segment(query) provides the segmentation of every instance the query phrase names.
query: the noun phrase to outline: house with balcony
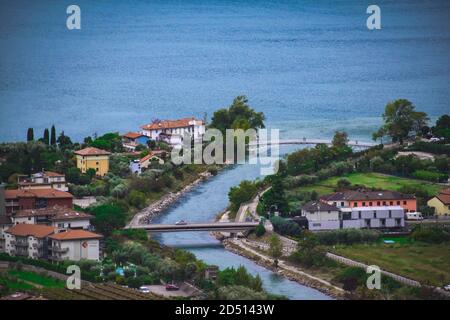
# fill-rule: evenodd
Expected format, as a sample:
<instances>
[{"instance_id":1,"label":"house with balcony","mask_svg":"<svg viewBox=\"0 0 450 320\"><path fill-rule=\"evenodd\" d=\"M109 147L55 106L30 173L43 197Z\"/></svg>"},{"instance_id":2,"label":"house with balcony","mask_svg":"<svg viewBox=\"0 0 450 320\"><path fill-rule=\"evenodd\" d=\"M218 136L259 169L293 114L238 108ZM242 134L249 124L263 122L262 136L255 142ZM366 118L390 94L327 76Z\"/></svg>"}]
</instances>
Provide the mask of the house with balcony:
<instances>
[{"instance_id":1,"label":"house with balcony","mask_svg":"<svg viewBox=\"0 0 450 320\"><path fill-rule=\"evenodd\" d=\"M5 231L10 228L13 224L12 220L9 217L5 215L0 215L0 252L5 252Z\"/></svg>"},{"instance_id":2,"label":"house with balcony","mask_svg":"<svg viewBox=\"0 0 450 320\"><path fill-rule=\"evenodd\" d=\"M152 122L152 123L141 126L142 132L145 135L156 141L163 141L167 142L173 146L179 145L183 143L183 136L186 134L190 135L194 140L201 140L205 132L205 126L204 121L196 119L193 117L174 120L157 120Z\"/></svg>"},{"instance_id":3,"label":"house with balcony","mask_svg":"<svg viewBox=\"0 0 450 320\"><path fill-rule=\"evenodd\" d=\"M97 176L102 176L106 175L109 171L109 158L111 153L107 151L100 149L92 147L88 147L77 151L75 151L77 166L81 171L82 173L86 173L89 169L93 169L96 173Z\"/></svg>"},{"instance_id":4,"label":"house with balcony","mask_svg":"<svg viewBox=\"0 0 450 320\"><path fill-rule=\"evenodd\" d=\"M48 171L43 171L30 175L32 176L18 176L18 188L28 190L43 189L47 189L49 188L67 192L68 188L64 174Z\"/></svg>"},{"instance_id":5,"label":"house with balcony","mask_svg":"<svg viewBox=\"0 0 450 320\"><path fill-rule=\"evenodd\" d=\"M50 208L36 209L20 210L11 215L11 220L14 225L23 223L28 224L38 224L52 226L61 229L78 229L91 230L92 228L90 221L93 217L87 213L75 211L73 209L64 207L55 206Z\"/></svg>"},{"instance_id":6,"label":"house with balcony","mask_svg":"<svg viewBox=\"0 0 450 320\"><path fill-rule=\"evenodd\" d=\"M61 261L68 260L72 261L89 260L99 261L101 256L100 242L103 236L95 233L84 230L68 230L66 231L57 233L49 236L49 250L50 252L49 259L55 261Z\"/></svg>"},{"instance_id":7,"label":"house with balcony","mask_svg":"<svg viewBox=\"0 0 450 320\"><path fill-rule=\"evenodd\" d=\"M47 259L49 254L48 245L48 239L47 237L55 232L55 228L51 226L28 224L18 224L11 227L5 231L5 252L13 256L23 256L28 258L37 259L41 258L43 259Z\"/></svg>"},{"instance_id":8,"label":"house with balcony","mask_svg":"<svg viewBox=\"0 0 450 320\"><path fill-rule=\"evenodd\" d=\"M123 147L130 151L135 151L136 147L140 145L142 145L146 146L148 141L151 139L147 136L142 133L134 132L129 132L123 135L122 136Z\"/></svg>"},{"instance_id":9,"label":"house with balcony","mask_svg":"<svg viewBox=\"0 0 450 320\"><path fill-rule=\"evenodd\" d=\"M57 206L69 208L73 208L73 197L71 193L49 188L44 189L36 189L30 190L26 189L4 190L6 213L10 215L20 210L35 209L39 209Z\"/></svg>"}]
</instances>

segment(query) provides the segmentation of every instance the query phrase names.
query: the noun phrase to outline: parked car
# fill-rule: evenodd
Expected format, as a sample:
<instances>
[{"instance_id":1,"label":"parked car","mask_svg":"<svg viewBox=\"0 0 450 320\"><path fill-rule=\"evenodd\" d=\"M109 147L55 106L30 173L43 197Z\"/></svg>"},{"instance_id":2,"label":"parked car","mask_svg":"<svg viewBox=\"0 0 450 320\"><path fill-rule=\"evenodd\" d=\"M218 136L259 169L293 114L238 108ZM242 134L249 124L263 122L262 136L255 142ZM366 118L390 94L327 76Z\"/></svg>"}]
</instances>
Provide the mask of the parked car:
<instances>
[{"instance_id":1,"label":"parked car","mask_svg":"<svg viewBox=\"0 0 450 320\"><path fill-rule=\"evenodd\" d=\"M173 284L166 284L165 288L166 288L167 291L177 291L181 289L177 286L178 285Z\"/></svg>"},{"instance_id":2,"label":"parked car","mask_svg":"<svg viewBox=\"0 0 450 320\"><path fill-rule=\"evenodd\" d=\"M143 293L150 293L150 289L146 286L141 286L139 289L140 292Z\"/></svg>"},{"instance_id":3,"label":"parked car","mask_svg":"<svg viewBox=\"0 0 450 320\"><path fill-rule=\"evenodd\" d=\"M187 222L184 220L180 220L176 222L175 225L187 225Z\"/></svg>"},{"instance_id":4,"label":"parked car","mask_svg":"<svg viewBox=\"0 0 450 320\"><path fill-rule=\"evenodd\" d=\"M406 220L422 220L424 219L421 213L419 212L407 212L406 215Z\"/></svg>"},{"instance_id":5,"label":"parked car","mask_svg":"<svg viewBox=\"0 0 450 320\"><path fill-rule=\"evenodd\" d=\"M446 291L450 291L450 284L449 284L445 286L444 287L445 292Z\"/></svg>"}]
</instances>

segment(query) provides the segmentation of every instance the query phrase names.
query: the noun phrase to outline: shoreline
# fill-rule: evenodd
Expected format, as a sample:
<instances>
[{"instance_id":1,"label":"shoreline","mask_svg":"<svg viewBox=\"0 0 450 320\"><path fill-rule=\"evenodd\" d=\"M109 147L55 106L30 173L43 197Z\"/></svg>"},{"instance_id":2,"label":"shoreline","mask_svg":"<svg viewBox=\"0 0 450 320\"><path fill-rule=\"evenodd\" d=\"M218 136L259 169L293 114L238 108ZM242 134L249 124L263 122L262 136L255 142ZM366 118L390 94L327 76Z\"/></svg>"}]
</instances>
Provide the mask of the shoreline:
<instances>
[{"instance_id":1,"label":"shoreline","mask_svg":"<svg viewBox=\"0 0 450 320\"><path fill-rule=\"evenodd\" d=\"M339 291L331 287L309 277L305 275L303 276L293 272L285 269L281 267L275 268L271 262L270 264L267 260L271 258L264 259L250 252L247 249L232 242L228 239L222 237L215 233L214 235L223 245L225 249L248 259L252 261L258 265L279 275L306 287L316 290L334 299L339 300L343 300L344 298L345 291ZM302 272L304 271L298 270Z\"/></svg>"},{"instance_id":2,"label":"shoreline","mask_svg":"<svg viewBox=\"0 0 450 320\"><path fill-rule=\"evenodd\" d=\"M153 219L161 214L177 201L186 193L190 191L203 182L207 180L213 176L209 171L205 171L200 173L198 178L184 187L183 189L177 192L171 192L166 194L158 200L152 203L148 206L135 214L131 220L127 225L126 228L130 228L132 226L142 225L145 224L149 224Z\"/></svg>"}]
</instances>

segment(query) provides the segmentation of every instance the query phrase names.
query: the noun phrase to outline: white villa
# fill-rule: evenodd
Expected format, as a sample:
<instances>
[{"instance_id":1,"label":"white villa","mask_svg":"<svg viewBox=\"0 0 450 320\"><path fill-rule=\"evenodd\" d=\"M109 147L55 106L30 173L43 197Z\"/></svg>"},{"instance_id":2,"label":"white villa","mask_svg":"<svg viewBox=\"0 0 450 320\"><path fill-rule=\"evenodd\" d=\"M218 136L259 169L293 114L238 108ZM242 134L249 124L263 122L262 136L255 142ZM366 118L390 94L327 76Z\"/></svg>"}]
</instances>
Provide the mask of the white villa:
<instances>
[{"instance_id":1,"label":"white villa","mask_svg":"<svg viewBox=\"0 0 450 320\"><path fill-rule=\"evenodd\" d=\"M201 139L205 131L205 126L204 121L196 119L193 117L174 120L167 120L157 121L141 126L142 134L149 137L154 140L158 140L169 141L170 144L174 145L182 143L182 138L185 133L190 134L196 140ZM164 134L161 136L159 135Z\"/></svg>"}]
</instances>

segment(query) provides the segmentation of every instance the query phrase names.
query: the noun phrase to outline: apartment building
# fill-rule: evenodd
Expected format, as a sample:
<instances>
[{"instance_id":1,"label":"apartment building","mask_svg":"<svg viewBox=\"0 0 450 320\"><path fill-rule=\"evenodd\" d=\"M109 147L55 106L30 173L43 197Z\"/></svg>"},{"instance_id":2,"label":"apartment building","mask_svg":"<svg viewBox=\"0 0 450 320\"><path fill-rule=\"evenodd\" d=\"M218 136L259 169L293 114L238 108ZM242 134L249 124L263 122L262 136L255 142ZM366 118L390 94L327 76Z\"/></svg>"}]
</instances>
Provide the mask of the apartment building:
<instances>
[{"instance_id":1,"label":"apartment building","mask_svg":"<svg viewBox=\"0 0 450 320\"><path fill-rule=\"evenodd\" d=\"M64 174L48 171L43 171L30 175L32 176L18 176L18 185L19 189L33 190L38 189L49 189L47 188L55 189L61 191L67 192L68 188Z\"/></svg>"},{"instance_id":2,"label":"apartment building","mask_svg":"<svg viewBox=\"0 0 450 320\"><path fill-rule=\"evenodd\" d=\"M5 252L5 231L10 228L13 224L11 219L5 215L0 215L0 252Z\"/></svg>"},{"instance_id":3,"label":"apartment building","mask_svg":"<svg viewBox=\"0 0 450 320\"><path fill-rule=\"evenodd\" d=\"M66 207L55 206L50 208L36 209L20 210L16 212L11 216L12 222L14 225L23 223L28 224L38 224L52 226L61 229L83 229L87 230L91 228L90 220L94 217L86 213L78 212Z\"/></svg>"},{"instance_id":4,"label":"apartment building","mask_svg":"<svg viewBox=\"0 0 450 320\"><path fill-rule=\"evenodd\" d=\"M100 257L100 241L103 237L101 235L91 232L83 230L67 230L67 231L54 234L49 236L49 246L50 252L49 259L55 261L62 261L66 260L77 261L84 259L90 260L99 261Z\"/></svg>"},{"instance_id":5,"label":"apartment building","mask_svg":"<svg viewBox=\"0 0 450 320\"><path fill-rule=\"evenodd\" d=\"M5 252L13 256L22 256L34 259L40 259L38 258L47 259L48 257L48 239L47 237L55 232L55 228L51 226L28 224L18 224L13 226L5 231Z\"/></svg>"},{"instance_id":6,"label":"apartment building","mask_svg":"<svg viewBox=\"0 0 450 320\"><path fill-rule=\"evenodd\" d=\"M182 140L178 139L186 133L190 135L196 140L201 139L205 132L205 126L204 122L193 117L188 117L190 118L186 118L175 120L158 120L146 125L141 126L142 133L147 136L154 140L166 139L170 136L170 141L174 143L182 143ZM161 133L164 136L160 137Z\"/></svg>"},{"instance_id":7,"label":"apartment building","mask_svg":"<svg viewBox=\"0 0 450 320\"><path fill-rule=\"evenodd\" d=\"M417 209L417 201L415 196L394 191L378 191L356 190L349 190L326 195L321 197L320 200L334 206L339 208L344 207L375 207L396 206L400 206L407 212L415 212Z\"/></svg>"},{"instance_id":8,"label":"apartment building","mask_svg":"<svg viewBox=\"0 0 450 320\"><path fill-rule=\"evenodd\" d=\"M111 153L107 151L93 147L89 147L75 152L77 162L77 166L81 171L82 173L86 173L90 169L95 170L97 176L103 176L109 172L109 157Z\"/></svg>"},{"instance_id":9,"label":"apartment building","mask_svg":"<svg viewBox=\"0 0 450 320\"><path fill-rule=\"evenodd\" d=\"M20 210L34 209L38 209L57 206L69 208L73 208L73 197L70 193L50 188L38 189L30 190L26 189L4 190L6 211L7 214L12 214Z\"/></svg>"},{"instance_id":10,"label":"apartment building","mask_svg":"<svg viewBox=\"0 0 450 320\"><path fill-rule=\"evenodd\" d=\"M395 228L400 228L405 226L404 214L404 209L400 206L361 207L339 207L320 201L313 201L304 205L301 210L301 216L306 218L308 222L308 229L313 231L342 229L355 228L376 228L380 229Z\"/></svg>"}]
</instances>

